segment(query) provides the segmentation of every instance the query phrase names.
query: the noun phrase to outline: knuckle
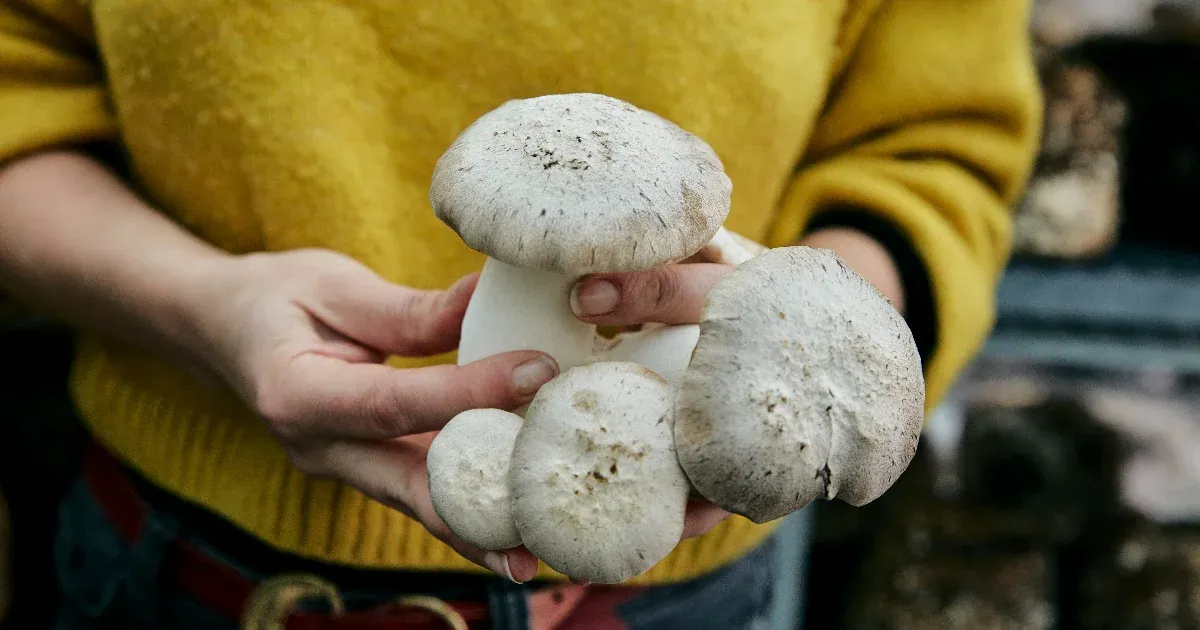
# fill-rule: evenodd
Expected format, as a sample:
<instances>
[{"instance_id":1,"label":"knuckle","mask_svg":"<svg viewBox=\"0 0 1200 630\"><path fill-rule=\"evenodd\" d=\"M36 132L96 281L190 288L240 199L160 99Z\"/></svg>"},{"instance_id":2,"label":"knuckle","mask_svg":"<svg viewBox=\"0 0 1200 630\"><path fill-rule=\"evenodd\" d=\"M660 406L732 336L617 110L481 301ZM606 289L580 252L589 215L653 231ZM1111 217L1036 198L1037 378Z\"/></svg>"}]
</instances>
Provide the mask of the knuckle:
<instances>
[{"instance_id":1,"label":"knuckle","mask_svg":"<svg viewBox=\"0 0 1200 630\"><path fill-rule=\"evenodd\" d=\"M424 293L404 287L390 286L387 291L387 299L383 301L382 315L387 320L394 323L390 336L390 345L399 348L405 348L407 352L420 353L423 348L423 340L429 336L430 316L434 309L429 305L430 301Z\"/></svg>"},{"instance_id":2,"label":"knuckle","mask_svg":"<svg viewBox=\"0 0 1200 630\"><path fill-rule=\"evenodd\" d=\"M287 398L274 389L261 389L255 393L253 405L257 414L266 421L267 425L272 431L287 433L294 429L297 422L297 413Z\"/></svg>"},{"instance_id":3,"label":"knuckle","mask_svg":"<svg viewBox=\"0 0 1200 630\"><path fill-rule=\"evenodd\" d=\"M312 455L310 452L296 449L288 449L287 454L290 462L297 470L306 475L316 477L323 477L328 476L330 472L328 467L321 458Z\"/></svg>"},{"instance_id":4,"label":"knuckle","mask_svg":"<svg viewBox=\"0 0 1200 630\"><path fill-rule=\"evenodd\" d=\"M381 495L380 499L386 505L405 512L411 511L408 504L409 498L406 485L400 481L392 481L382 484L380 489Z\"/></svg>"},{"instance_id":5,"label":"knuckle","mask_svg":"<svg viewBox=\"0 0 1200 630\"><path fill-rule=\"evenodd\" d=\"M466 366L456 366L446 382L447 388L452 394L449 412L454 412L460 409L472 409L492 407L505 402L514 395L511 385L500 370L493 370L489 375L481 375Z\"/></svg>"},{"instance_id":6,"label":"knuckle","mask_svg":"<svg viewBox=\"0 0 1200 630\"><path fill-rule=\"evenodd\" d=\"M444 383L447 392L451 394L450 399L465 406L473 406L491 397L487 394L495 388L496 379L484 374L479 373L478 366L454 366L449 372Z\"/></svg>"},{"instance_id":7,"label":"knuckle","mask_svg":"<svg viewBox=\"0 0 1200 630\"><path fill-rule=\"evenodd\" d=\"M287 393L286 388L276 387L264 387L255 391L252 404L255 412L263 421L270 434L275 440L284 445L291 445L303 442L309 435L309 420L300 405Z\"/></svg>"},{"instance_id":8,"label":"knuckle","mask_svg":"<svg viewBox=\"0 0 1200 630\"><path fill-rule=\"evenodd\" d=\"M315 271L308 278L313 292L320 300L334 304L341 304L347 302L358 288L359 273L355 270L335 268L326 268L319 271ZM313 261L308 261L310 267L317 267L317 263Z\"/></svg>"},{"instance_id":9,"label":"knuckle","mask_svg":"<svg viewBox=\"0 0 1200 630\"><path fill-rule=\"evenodd\" d=\"M402 291L397 291L394 301L395 316L401 321L422 320L427 301L422 293L410 290L404 290Z\"/></svg>"},{"instance_id":10,"label":"knuckle","mask_svg":"<svg viewBox=\"0 0 1200 630\"><path fill-rule=\"evenodd\" d=\"M669 309L679 293L679 285L678 276L666 268L662 268L646 275L644 295L647 301L646 306L656 314Z\"/></svg>"},{"instance_id":11,"label":"knuckle","mask_svg":"<svg viewBox=\"0 0 1200 630\"><path fill-rule=\"evenodd\" d=\"M519 397L514 388L506 381L502 383L497 383L498 379L480 379L479 381L462 387L455 403L445 410L449 416L463 410L489 408L507 408L511 402Z\"/></svg>"},{"instance_id":12,"label":"knuckle","mask_svg":"<svg viewBox=\"0 0 1200 630\"><path fill-rule=\"evenodd\" d=\"M358 268L358 264L352 258L328 249L311 247L292 250L291 254L300 265L315 271L322 270L332 272L333 274L349 272Z\"/></svg>"},{"instance_id":13,"label":"knuckle","mask_svg":"<svg viewBox=\"0 0 1200 630\"><path fill-rule=\"evenodd\" d=\"M398 388L381 382L376 382L369 386L363 399L364 421L369 422L370 426L384 433L394 433L400 435L408 435L410 422L407 417L401 410L405 408L406 397Z\"/></svg>"},{"instance_id":14,"label":"knuckle","mask_svg":"<svg viewBox=\"0 0 1200 630\"><path fill-rule=\"evenodd\" d=\"M280 444L286 446L294 445L304 442L307 436L307 431L304 430L299 422L293 420L289 421L267 420L267 427L269 434Z\"/></svg>"}]
</instances>

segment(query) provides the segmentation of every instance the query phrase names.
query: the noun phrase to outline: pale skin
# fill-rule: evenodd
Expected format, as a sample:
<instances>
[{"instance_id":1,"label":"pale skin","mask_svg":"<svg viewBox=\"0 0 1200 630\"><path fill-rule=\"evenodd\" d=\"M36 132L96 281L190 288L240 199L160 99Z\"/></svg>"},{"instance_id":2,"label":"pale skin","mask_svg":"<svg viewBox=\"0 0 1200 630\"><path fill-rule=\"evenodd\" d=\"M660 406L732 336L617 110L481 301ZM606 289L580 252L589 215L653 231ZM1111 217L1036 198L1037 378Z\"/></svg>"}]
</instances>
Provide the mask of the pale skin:
<instances>
[{"instance_id":1,"label":"pale skin","mask_svg":"<svg viewBox=\"0 0 1200 630\"><path fill-rule=\"evenodd\" d=\"M515 409L529 402L539 387L558 373L553 360L538 352L510 352L467 364L396 370L381 363L388 355L425 356L452 350L457 344L462 317L478 276L469 274L446 291L427 291L391 284L350 258L331 251L315 250L231 255L200 240L152 208L104 168L83 154L63 150L31 155L0 166L0 288L76 327L100 331L167 357L205 382L229 387L256 413L299 470L312 475L338 479L416 520L468 560L517 582L532 580L538 561L523 548L488 553L456 538L433 511L424 463L430 435L463 410L474 408ZM628 326L647 322L696 323L706 293L732 267L689 262L640 273L584 277L576 287L581 320L598 325ZM845 229L826 229L807 236L799 243L833 250L903 310L903 294L898 274L885 249L863 233ZM729 515L706 503L694 502L687 510L684 538L702 535ZM612 283L608 303L603 303L602 280Z\"/></svg>"},{"instance_id":2,"label":"pale skin","mask_svg":"<svg viewBox=\"0 0 1200 630\"><path fill-rule=\"evenodd\" d=\"M599 274L583 278L576 285L571 303L579 320L596 325L626 327L650 322L668 324L694 324L699 322L706 294L734 267L728 265L686 261L682 264L661 267L648 271L623 274ZM875 285L900 312L904 313L904 294L900 276L888 251L873 238L857 230L831 227L814 232L799 240L798 245L833 250L852 268ZM723 521L730 514L706 502L692 501L685 516L684 539L702 535Z\"/></svg>"}]
</instances>

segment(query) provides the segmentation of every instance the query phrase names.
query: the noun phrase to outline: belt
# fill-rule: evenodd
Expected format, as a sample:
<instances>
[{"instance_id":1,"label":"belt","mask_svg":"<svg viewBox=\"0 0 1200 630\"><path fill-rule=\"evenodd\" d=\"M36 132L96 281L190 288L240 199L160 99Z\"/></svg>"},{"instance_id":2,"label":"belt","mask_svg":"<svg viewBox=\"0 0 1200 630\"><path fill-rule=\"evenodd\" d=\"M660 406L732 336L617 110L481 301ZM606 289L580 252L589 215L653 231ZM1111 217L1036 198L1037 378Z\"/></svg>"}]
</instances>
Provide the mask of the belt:
<instances>
[{"instance_id":1,"label":"belt","mask_svg":"<svg viewBox=\"0 0 1200 630\"><path fill-rule=\"evenodd\" d=\"M164 562L165 578L207 608L232 621L256 620L259 627L286 630L360 630L390 628L441 630L448 628L463 630L488 627L488 607L485 601L444 601L436 598L419 596L402 598L393 603L365 611L343 612L339 594L333 586L313 575L281 575L258 583L182 539L174 538ZM146 505L119 463L99 445L92 443L87 450L84 463L84 476L91 492L122 538L131 545L138 539L147 513ZM323 597L331 605L332 613L291 611L292 605L307 596ZM562 596L547 592L546 596L558 600Z\"/></svg>"}]
</instances>

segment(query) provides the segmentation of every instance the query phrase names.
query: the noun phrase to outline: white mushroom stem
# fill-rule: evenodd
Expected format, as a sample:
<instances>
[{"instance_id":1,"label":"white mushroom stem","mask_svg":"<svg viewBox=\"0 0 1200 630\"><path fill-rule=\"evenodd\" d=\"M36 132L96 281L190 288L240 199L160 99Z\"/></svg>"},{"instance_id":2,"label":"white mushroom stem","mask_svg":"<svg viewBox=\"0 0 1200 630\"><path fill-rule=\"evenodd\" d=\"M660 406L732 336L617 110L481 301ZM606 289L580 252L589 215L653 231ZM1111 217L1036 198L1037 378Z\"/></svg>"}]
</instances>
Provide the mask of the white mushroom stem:
<instances>
[{"instance_id":1,"label":"white mushroom stem","mask_svg":"<svg viewBox=\"0 0 1200 630\"><path fill-rule=\"evenodd\" d=\"M595 356L592 361L628 362L642 366L656 373L671 385L676 386L680 383L691 359L692 353L699 338L700 330L698 325L672 325L647 324L639 331L618 334L611 342L610 346Z\"/></svg>"},{"instance_id":2,"label":"white mushroom stem","mask_svg":"<svg viewBox=\"0 0 1200 630\"><path fill-rule=\"evenodd\" d=\"M621 333L612 339L604 338L593 325L580 322L570 311L569 296L572 285L580 276L517 267L488 257L464 318L458 354L459 365L513 350L535 350L547 353L557 361L561 372L600 361L622 361L635 363L656 372L672 385L679 384L700 333L696 325L673 326L649 325L638 331ZM705 260L737 265L763 252L766 248L722 227L699 254Z\"/></svg>"},{"instance_id":3,"label":"white mushroom stem","mask_svg":"<svg viewBox=\"0 0 1200 630\"><path fill-rule=\"evenodd\" d=\"M557 361L561 372L585 363L593 353L596 333L595 327L581 322L574 317L569 308L569 291L577 277L540 270L516 267L488 257L464 317L457 361L461 365L506 352L520 350L534 350L547 353Z\"/></svg>"},{"instance_id":4,"label":"white mushroom stem","mask_svg":"<svg viewBox=\"0 0 1200 630\"><path fill-rule=\"evenodd\" d=\"M698 254L703 259L710 262L727 264L737 266L767 251L767 247L723 227L718 230L709 243L704 246Z\"/></svg>"}]
</instances>

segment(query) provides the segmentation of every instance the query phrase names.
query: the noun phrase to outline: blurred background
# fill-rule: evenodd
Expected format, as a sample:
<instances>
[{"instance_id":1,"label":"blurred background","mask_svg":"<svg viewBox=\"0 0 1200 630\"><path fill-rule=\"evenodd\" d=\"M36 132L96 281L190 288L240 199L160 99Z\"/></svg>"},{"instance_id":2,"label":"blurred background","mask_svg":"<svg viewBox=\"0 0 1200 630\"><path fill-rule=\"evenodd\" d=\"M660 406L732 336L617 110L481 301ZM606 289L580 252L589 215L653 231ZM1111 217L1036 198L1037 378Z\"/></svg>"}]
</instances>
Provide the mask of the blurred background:
<instances>
[{"instance_id":1,"label":"blurred background","mask_svg":"<svg viewBox=\"0 0 1200 630\"><path fill-rule=\"evenodd\" d=\"M784 531L776 628L1200 628L1200 207L1200 0L1039 0L1031 26L1047 101L1043 150L1026 197L1016 212L1015 255L999 289L997 326L980 359L932 419L915 462L892 491L864 509L825 503L796 516ZM12 518L7 532L0 500L0 540L17 541L6 553L18 581L9 589L0 578L0 608L16 599L2 628L39 628L54 596L50 549L57 496L73 476L81 429L72 421L64 383L72 343L65 332L0 305L0 486Z\"/></svg>"},{"instance_id":2,"label":"blurred background","mask_svg":"<svg viewBox=\"0 0 1200 630\"><path fill-rule=\"evenodd\" d=\"M930 423L916 461L891 492L862 510L831 503L818 505L802 588L807 628L1164 628L1200 628L1200 90L1200 3L1139 0L1040 0L1031 26L1046 98L1043 146L1033 180L1016 214L1015 255L999 289L997 327L982 356Z\"/></svg>"}]
</instances>

